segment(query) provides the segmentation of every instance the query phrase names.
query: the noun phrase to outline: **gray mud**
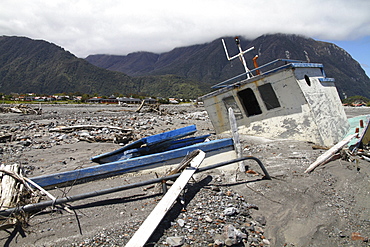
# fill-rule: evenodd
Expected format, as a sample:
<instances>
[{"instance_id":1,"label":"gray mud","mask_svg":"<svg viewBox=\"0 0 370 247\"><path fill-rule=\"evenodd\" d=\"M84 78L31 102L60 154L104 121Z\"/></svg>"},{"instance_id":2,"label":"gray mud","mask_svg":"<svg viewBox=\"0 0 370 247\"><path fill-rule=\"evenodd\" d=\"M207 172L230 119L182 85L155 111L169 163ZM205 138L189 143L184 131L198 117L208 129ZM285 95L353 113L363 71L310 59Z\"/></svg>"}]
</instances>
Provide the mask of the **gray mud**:
<instances>
[{"instance_id":1,"label":"gray mud","mask_svg":"<svg viewBox=\"0 0 370 247\"><path fill-rule=\"evenodd\" d=\"M184 193L185 207L177 202L152 236L148 246L174 246L178 244L186 246L369 246L370 228L370 163L359 159L357 163L336 160L319 167L309 174L303 172L325 150L313 149L311 143L288 140L276 140L243 136L244 155L251 155L261 159L273 180L262 180L262 172L255 162L248 160L249 172L243 174L237 171L231 175L221 170L214 170L197 174ZM127 108L109 105L43 105L43 115L1 114L0 127L3 134L12 133L12 140L1 144L1 163L21 163L27 170L29 178L36 176L96 165L90 161L91 157L120 148L119 144L111 142L86 142L79 139L80 135L115 135L108 130L104 133L79 133L57 134L48 131L52 127L82 124L107 125L133 129L133 140L147 136L195 124L198 130L197 135L211 134L211 139L218 139L203 107L183 106L167 106L165 114L160 115L156 112L134 113L135 107ZM23 237L18 235L9 242L10 233L2 231L0 237L3 245L16 246L124 246L148 215L162 196L159 189L136 188L129 190L69 203L75 214L69 213L59 208L48 208L32 217ZM49 192L58 197L74 195L155 178L166 170L136 172L77 185L53 189ZM370 113L369 108L345 108L349 117ZM224 234L235 234L226 238Z\"/></svg>"}]
</instances>

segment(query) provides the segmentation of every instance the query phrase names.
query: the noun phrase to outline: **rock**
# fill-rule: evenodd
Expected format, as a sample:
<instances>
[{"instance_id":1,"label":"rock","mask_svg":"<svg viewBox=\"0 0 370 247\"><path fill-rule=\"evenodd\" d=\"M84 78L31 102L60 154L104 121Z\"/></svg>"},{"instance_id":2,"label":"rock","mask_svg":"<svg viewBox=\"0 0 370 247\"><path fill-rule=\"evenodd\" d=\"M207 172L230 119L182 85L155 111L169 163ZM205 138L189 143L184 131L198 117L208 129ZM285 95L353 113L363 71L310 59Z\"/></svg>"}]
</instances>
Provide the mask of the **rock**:
<instances>
[{"instance_id":1,"label":"rock","mask_svg":"<svg viewBox=\"0 0 370 247\"><path fill-rule=\"evenodd\" d=\"M32 143L32 141L28 139L27 140L23 140L19 142L20 145L25 146L30 146Z\"/></svg>"},{"instance_id":2,"label":"rock","mask_svg":"<svg viewBox=\"0 0 370 247\"><path fill-rule=\"evenodd\" d=\"M233 225L229 224L223 228L223 232L222 236L224 237L225 245L229 246L240 243L242 239L244 239L248 237L247 234L245 234L235 228Z\"/></svg>"},{"instance_id":3,"label":"rock","mask_svg":"<svg viewBox=\"0 0 370 247\"><path fill-rule=\"evenodd\" d=\"M244 201L243 206L244 207L247 209L252 209L259 210L258 206L254 204L246 203Z\"/></svg>"},{"instance_id":4,"label":"rock","mask_svg":"<svg viewBox=\"0 0 370 247\"><path fill-rule=\"evenodd\" d=\"M214 221L207 215L208 216L204 216L206 217L204 218L206 222L210 223Z\"/></svg>"},{"instance_id":5,"label":"rock","mask_svg":"<svg viewBox=\"0 0 370 247\"><path fill-rule=\"evenodd\" d=\"M233 196L233 192L229 190L225 192L225 195L228 196Z\"/></svg>"},{"instance_id":6,"label":"rock","mask_svg":"<svg viewBox=\"0 0 370 247\"><path fill-rule=\"evenodd\" d=\"M171 246L180 246L184 244L185 242L185 238L182 236L178 236L180 237L167 237L166 239L166 243Z\"/></svg>"},{"instance_id":7,"label":"rock","mask_svg":"<svg viewBox=\"0 0 370 247\"><path fill-rule=\"evenodd\" d=\"M223 246L224 242L218 239L216 239L213 244L213 247L219 247Z\"/></svg>"},{"instance_id":8,"label":"rock","mask_svg":"<svg viewBox=\"0 0 370 247\"><path fill-rule=\"evenodd\" d=\"M258 244L259 242L259 240L257 238L253 237L251 239L252 242Z\"/></svg>"},{"instance_id":9,"label":"rock","mask_svg":"<svg viewBox=\"0 0 370 247\"><path fill-rule=\"evenodd\" d=\"M263 216L257 216L255 219L257 222L263 226L267 225L266 224L266 218Z\"/></svg>"},{"instance_id":10,"label":"rock","mask_svg":"<svg viewBox=\"0 0 370 247\"><path fill-rule=\"evenodd\" d=\"M186 222L182 219L178 219L177 222L178 223L180 227L184 227L185 223Z\"/></svg>"},{"instance_id":11,"label":"rock","mask_svg":"<svg viewBox=\"0 0 370 247\"><path fill-rule=\"evenodd\" d=\"M220 190L221 189L217 186L211 186L211 190L214 191L219 192Z\"/></svg>"},{"instance_id":12,"label":"rock","mask_svg":"<svg viewBox=\"0 0 370 247\"><path fill-rule=\"evenodd\" d=\"M246 247L250 247L250 245L248 241L247 240L243 240L243 246Z\"/></svg>"},{"instance_id":13,"label":"rock","mask_svg":"<svg viewBox=\"0 0 370 247\"><path fill-rule=\"evenodd\" d=\"M223 214L226 216L231 216L236 214L237 212L238 214L238 209L234 207L229 207L227 208L223 211Z\"/></svg>"},{"instance_id":14,"label":"rock","mask_svg":"<svg viewBox=\"0 0 370 247\"><path fill-rule=\"evenodd\" d=\"M262 227L258 226L255 227L255 231L257 231L259 233L264 233L264 229Z\"/></svg>"},{"instance_id":15,"label":"rock","mask_svg":"<svg viewBox=\"0 0 370 247\"><path fill-rule=\"evenodd\" d=\"M363 240L362 241L366 239L360 235L362 234L358 232L353 232L351 235L351 240L355 241L359 240Z\"/></svg>"},{"instance_id":16,"label":"rock","mask_svg":"<svg viewBox=\"0 0 370 247\"><path fill-rule=\"evenodd\" d=\"M231 246L235 244L237 244L233 242L232 239L226 239L225 242L226 247L227 246Z\"/></svg>"},{"instance_id":17,"label":"rock","mask_svg":"<svg viewBox=\"0 0 370 247\"><path fill-rule=\"evenodd\" d=\"M270 245L270 241L266 239L263 239L262 242L264 245Z\"/></svg>"}]
</instances>

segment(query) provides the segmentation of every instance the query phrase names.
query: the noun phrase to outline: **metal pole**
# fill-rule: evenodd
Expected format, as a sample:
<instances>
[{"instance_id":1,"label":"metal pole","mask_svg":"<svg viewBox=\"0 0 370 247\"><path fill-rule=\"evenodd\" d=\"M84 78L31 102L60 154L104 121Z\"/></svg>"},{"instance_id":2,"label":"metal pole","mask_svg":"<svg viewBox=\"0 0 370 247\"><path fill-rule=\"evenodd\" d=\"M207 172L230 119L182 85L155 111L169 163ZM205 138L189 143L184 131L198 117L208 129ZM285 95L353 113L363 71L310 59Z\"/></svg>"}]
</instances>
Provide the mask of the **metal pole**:
<instances>
[{"instance_id":1,"label":"metal pole","mask_svg":"<svg viewBox=\"0 0 370 247\"><path fill-rule=\"evenodd\" d=\"M250 73L251 73L248 67L247 66L246 60L245 60L243 51L242 50L241 46L239 42L240 41L237 41L237 45L240 53L239 54L239 58L240 58L245 70L247 75L247 79L250 79Z\"/></svg>"},{"instance_id":2,"label":"metal pole","mask_svg":"<svg viewBox=\"0 0 370 247\"><path fill-rule=\"evenodd\" d=\"M8 216L14 213L21 212L21 211L28 212L42 209L50 206L62 204L69 202L80 200L93 197L107 194L121 191L134 188L148 185L158 183L164 180L172 180L180 176L182 174L180 173L175 174L164 177L154 179L120 186L97 191L90 192L82 194L61 198L54 200L45 201L38 203L25 205L25 206L13 208L1 211L0 212L0 216ZM244 157L211 165L204 167L199 168L196 173L214 169L219 167L246 160L251 159L257 162L261 168L264 174L263 179L271 179L267 171L262 163L258 158L251 156Z\"/></svg>"}]
</instances>

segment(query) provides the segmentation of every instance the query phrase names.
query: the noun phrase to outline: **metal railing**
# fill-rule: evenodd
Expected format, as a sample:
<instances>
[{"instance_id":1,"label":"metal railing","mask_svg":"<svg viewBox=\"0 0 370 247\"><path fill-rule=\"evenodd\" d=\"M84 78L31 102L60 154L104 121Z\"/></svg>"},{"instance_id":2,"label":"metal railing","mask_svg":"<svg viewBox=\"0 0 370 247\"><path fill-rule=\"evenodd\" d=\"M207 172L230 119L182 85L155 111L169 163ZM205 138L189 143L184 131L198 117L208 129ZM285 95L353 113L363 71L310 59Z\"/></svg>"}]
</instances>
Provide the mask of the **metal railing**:
<instances>
[{"instance_id":1,"label":"metal railing","mask_svg":"<svg viewBox=\"0 0 370 247\"><path fill-rule=\"evenodd\" d=\"M70 196L65 197L54 200L45 201L33 204L30 204L23 206L0 211L0 216L8 216L15 213L22 212L28 212L40 210L50 206L58 205L63 204L69 202L76 201L89 198L121 191L152 184L159 183L165 180L172 180L180 176L182 173L179 173L168 176L154 179L131 184L124 185L117 187L110 188L102 190L89 192L87 193ZM266 179L270 180L271 178L264 166L262 162L258 158L251 156L244 157L211 165L197 169L196 173L214 169L219 167L246 160L252 160L256 161L264 173L264 177L261 179Z\"/></svg>"},{"instance_id":2,"label":"metal railing","mask_svg":"<svg viewBox=\"0 0 370 247\"><path fill-rule=\"evenodd\" d=\"M265 74L263 73L262 73L261 69L265 68L274 64L278 62L292 63L307 63L304 61L287 59L277 59L263 65L249 71L250 72L245 72L229 79L214 85L210 88L220 88L229 86L231 84L225 85L224 84L246 75L254 72L258 70L261 72L261 75ZM269 71L265 72L266 73Z\"/></svg>"}]
</instances>

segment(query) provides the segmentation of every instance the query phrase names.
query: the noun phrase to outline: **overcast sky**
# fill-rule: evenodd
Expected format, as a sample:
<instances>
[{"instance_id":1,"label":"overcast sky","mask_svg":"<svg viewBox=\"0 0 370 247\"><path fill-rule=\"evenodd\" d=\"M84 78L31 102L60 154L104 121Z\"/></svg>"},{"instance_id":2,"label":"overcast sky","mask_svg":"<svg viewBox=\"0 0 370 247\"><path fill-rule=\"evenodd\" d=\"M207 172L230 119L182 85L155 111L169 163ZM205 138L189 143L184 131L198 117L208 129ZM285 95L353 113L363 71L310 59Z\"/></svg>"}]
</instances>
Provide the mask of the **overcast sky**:
<instances>
[{"instance_id":1,"label":"overcast sky","mask_svg":"<svg viewBox=\"0 0 370 247\"><path fill-rule=\"evenodd\" d=\"M0 0L0 35L14 35L46 40L61 46L77 56L83 58L90 54L114 54L125 55L131 52L140 51L165 52L177 47L209 42L222 36L229 36L240 35L252 39L264 34L277 32L306 35L315 39L328 41L341 45L345 49L370 73L370 0L258 0L101 0ZM353 48L349 50L345 45Z\"/></svg>"}]
</instances>

